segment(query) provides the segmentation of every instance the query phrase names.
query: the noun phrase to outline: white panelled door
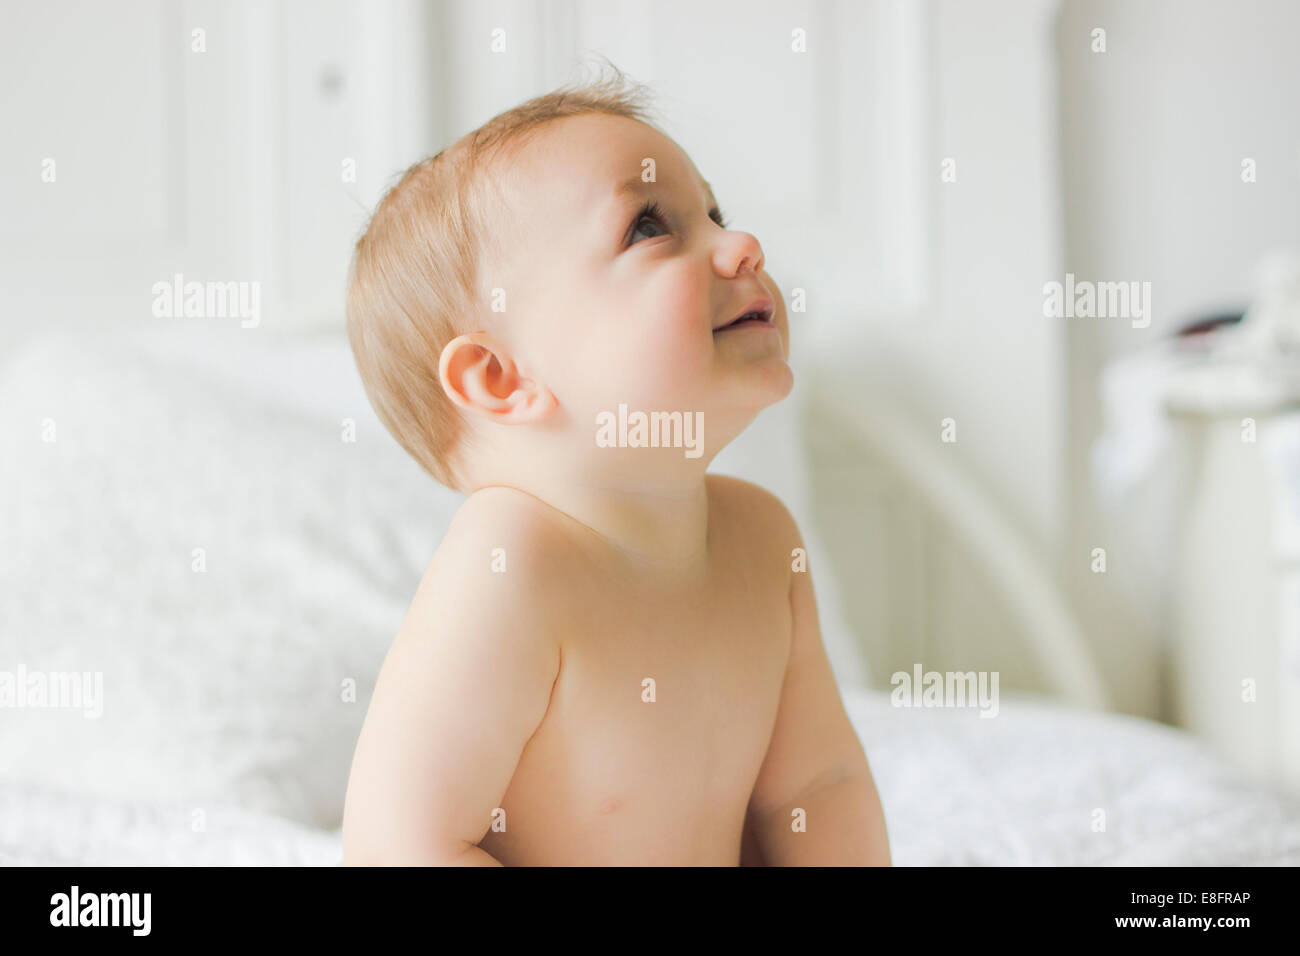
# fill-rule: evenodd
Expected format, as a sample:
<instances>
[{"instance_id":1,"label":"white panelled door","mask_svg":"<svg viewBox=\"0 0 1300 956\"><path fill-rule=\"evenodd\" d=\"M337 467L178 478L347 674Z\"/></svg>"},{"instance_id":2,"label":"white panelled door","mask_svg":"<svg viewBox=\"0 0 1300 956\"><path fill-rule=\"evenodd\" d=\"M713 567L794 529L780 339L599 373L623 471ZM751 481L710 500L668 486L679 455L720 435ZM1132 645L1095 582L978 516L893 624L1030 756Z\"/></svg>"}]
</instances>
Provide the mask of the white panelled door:
<instances>
[{"instance_id":1,"label":"white panelled door","mask_svg":"<svg viewBox=\"0 0 1300 956\"><path fill-rule=\"evenodd\" d=\"M11 347L37 331L156 321L154 286L180 275L183 283L258 283L261 315L256 325L231 314L161 320L202 321L235 331L341 327L345 272L353 241L393 174L435 147L436 8L418 0L237 2L129 0L112 4L52 0L8 7L0 43L0 345Z\"/></svg>"}]
</instances>

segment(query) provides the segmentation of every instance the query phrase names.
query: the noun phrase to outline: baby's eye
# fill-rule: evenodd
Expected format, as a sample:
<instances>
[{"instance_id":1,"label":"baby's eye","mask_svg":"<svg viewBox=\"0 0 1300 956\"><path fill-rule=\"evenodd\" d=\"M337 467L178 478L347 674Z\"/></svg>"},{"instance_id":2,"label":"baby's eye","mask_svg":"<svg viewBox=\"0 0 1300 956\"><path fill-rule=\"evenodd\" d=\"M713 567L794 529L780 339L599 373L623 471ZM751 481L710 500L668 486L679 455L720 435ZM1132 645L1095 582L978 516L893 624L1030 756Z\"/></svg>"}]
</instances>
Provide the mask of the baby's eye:
<instances>
[{"instance_id":1,"label":"baby's eye","mask_svg":"<svg viewBox=\"0 0 1300 956\"><path fill-rule=\"evenodd\" d=\"M638 241L638 236L645 238L653 238L666 233L666 228L662 212L657 203L649 202L638 213L634 222L629 244L633 244Z\"/></svg>"}]
</instances>

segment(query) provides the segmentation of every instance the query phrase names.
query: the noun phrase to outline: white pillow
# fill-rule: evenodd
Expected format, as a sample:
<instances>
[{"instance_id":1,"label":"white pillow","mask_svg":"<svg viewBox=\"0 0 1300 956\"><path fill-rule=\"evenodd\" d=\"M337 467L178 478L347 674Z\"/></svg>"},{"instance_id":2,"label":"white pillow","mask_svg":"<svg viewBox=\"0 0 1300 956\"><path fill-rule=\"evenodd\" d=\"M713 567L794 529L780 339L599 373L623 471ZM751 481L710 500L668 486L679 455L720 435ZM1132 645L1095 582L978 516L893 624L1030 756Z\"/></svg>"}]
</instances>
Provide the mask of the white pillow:
<instances>
[{"instance_id":1,"label":"white pillow","mask_svg":"<svg viewBox=\"0 0 1300 956\"><path fill-rule=\"evenodd\" d=\"M17 709L1 712L0 765L10 779L108 797L185 801L196 808L233 803L321 826L338 826L352 753L380 663L431 555L461 498L426 478L373 417L342 341L326 346L282 346L260 336L184 335L159 331L148 339L64 338L35 343L0 373L0 573L0 670L103 672L102 717L69 710ZM332 408L312 414L293 395L307 384ZM356 421L356 442L343 440L342 411Z\"/></svg>"}]
</instances>

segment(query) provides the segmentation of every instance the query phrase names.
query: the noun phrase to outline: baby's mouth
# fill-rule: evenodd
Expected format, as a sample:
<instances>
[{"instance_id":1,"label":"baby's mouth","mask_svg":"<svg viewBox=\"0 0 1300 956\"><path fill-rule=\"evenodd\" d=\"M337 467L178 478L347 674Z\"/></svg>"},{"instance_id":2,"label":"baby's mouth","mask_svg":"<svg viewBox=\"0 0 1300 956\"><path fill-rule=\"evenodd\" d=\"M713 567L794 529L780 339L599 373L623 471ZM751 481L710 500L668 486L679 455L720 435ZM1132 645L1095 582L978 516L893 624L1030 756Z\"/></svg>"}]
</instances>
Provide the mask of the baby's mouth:
<instances>
[{"instance_id":1,"label":"baby's mouth","mask_svg":"<svg viewBox=\"0 0 1300 956\"><path fill-rule=\"evenodd\" d=\"M770 301L763 299L752 303L747 309L725 324L714 328L713 334L735 329L753 326L771 325L774 313L774 309Z\"/></svg>"}]
</instances>

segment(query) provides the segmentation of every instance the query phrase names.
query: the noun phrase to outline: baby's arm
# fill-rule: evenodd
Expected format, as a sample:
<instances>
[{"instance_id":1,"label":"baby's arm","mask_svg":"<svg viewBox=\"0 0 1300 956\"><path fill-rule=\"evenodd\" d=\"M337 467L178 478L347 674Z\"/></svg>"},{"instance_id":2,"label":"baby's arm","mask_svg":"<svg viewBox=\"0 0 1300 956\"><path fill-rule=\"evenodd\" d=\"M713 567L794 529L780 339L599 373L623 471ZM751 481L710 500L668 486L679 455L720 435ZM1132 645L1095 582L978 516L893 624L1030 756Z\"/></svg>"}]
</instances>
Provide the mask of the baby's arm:
<instances>
[{"instance_id":1,"label":"baby's arm","mask_svg":"<svg viewBox=\"0 0 1300 956\"><path fill-rule=\"evenodd\" d=\"M496 500L464 505L434 558L382 668L354 756L346 797L343 828L344 862L349 865L501 865L476 845L485 836L512 778L523 748L545 716L559 665L559 647L547 630L538 586L539 545L528 516ZM492 571L493 547L504 548L505 573Z\"/></svg>"},{"instance_id":2,"label":"baby's arm","mask_svg":"<svg viewBox=\"0 0 1300 956\"><path fill-rule=\"evenodd\" d=\"M810 572L791 572L792 643L776 723L769 747L752 792L746 826L752 835L749 859L742 852L742 863L761 861L765 865L890 865L888 839L881 804L863 749L844 708L822 641ZM782 506L782 523L791 547L804 547L796 524ZM802 809L806 828L802 833L794 828L796 809Z\"/></svg>"}]
</instances>

